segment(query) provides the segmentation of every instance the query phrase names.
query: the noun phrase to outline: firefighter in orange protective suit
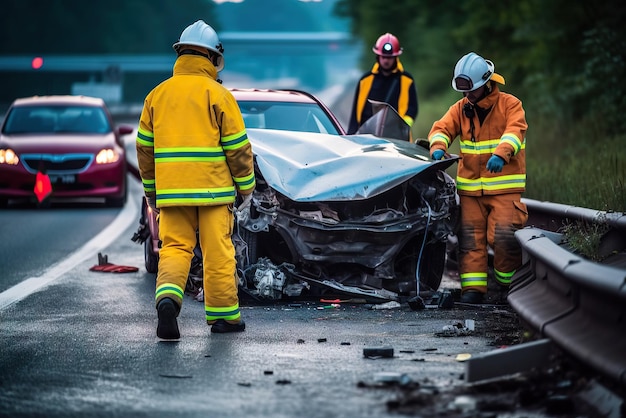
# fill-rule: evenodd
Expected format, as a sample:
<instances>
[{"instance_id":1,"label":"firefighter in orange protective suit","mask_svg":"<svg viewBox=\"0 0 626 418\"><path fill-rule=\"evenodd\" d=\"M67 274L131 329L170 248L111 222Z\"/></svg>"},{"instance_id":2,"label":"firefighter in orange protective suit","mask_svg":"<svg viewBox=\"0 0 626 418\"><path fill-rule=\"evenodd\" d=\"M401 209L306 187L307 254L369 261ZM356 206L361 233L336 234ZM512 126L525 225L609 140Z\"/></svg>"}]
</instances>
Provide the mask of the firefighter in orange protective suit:
<instances>
[{"instance_id":1,"label":"firefighter in orange protective suit","mask_svg":"<svg viewBox=\"0 0 626 418\"><path fill-rule=\"evenodd\" d=\"M370 71L362 76L357 85L348 129L348 134L354 134L363 123L373 116L373 109L368 99L390 104L409 126L413 125L418 113L418 105L417 92L413 78L409 73L405 71L399 57L403 51L396 36L387 33L380 36L372 49L376 56L376 62Z\"/></svg>"},{"instance_id":2,"label":"firefighter in orange protective suit","mask_svg":"<svg viewBox=\"0 0 626 418\"><path fill-rule=\"evenodd\" d=\"M516 270L521 264L521 248L514 235L515 231L524 227L528 218L526 205L521 200L521 195L525 190L526 176L525 151L527 123L521 101L514 96L500 91L498 85L506 83L502 76L494 72L495 68L492 62L472 52L460 58L455 67L452 86L457 91L462 92L464 97L452 105L442 118L434 123L428 136L431 156L436 160L444 158L450 145L456 137L460 135L460 157L456 179L461 208L461 222L459 234L459 272L461 283L461 303L482 303L487 290L488 264L488 245L494 250L494 276L498 284L508 287Z\"/></svg>"},{"instance_id":3,"label":"firefighter in orange protective suit","mask_svg":"<svg viewBox=\"0 0 626 418\"><path fill-rule=\"evenodd\" d=\"M246 329L239 308L235 253L231 237L234 224L233 206L238 193L247 204L255 187L252 150L238 105L231 93L217 81L217 74L224 66L223 49L216 32L204 22L199 20L185 29L173 47L178 55L171 77L154 88L146 97L140 119L136 144L139 169L146 197L150 207L159 214L159 237L162 242L159 259L155 300L158 318L157 337L164 339L178 339L180 335L177 320L182 303L194 248L199 240L203 258L204 301L206 320L211 327L211 332L237 332Z\"/></svg>"}]
</instances>

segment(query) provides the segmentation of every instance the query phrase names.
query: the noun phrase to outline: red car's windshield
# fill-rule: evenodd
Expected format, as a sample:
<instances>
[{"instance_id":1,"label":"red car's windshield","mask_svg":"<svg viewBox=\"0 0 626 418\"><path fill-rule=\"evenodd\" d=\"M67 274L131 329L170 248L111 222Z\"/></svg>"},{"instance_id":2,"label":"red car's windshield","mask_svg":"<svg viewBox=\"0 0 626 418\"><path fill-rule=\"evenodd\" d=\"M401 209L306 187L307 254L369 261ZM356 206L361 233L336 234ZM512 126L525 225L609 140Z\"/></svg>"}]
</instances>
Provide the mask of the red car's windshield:
<instances>
[{"instance_id":1,"label":"red car's windshield","mask_svg":"<svg viewBox=\"0 0 626 418\"><path fill-rule=\"evenodd\" d=\"M15 134L48 133L52 134L59 133L104 134L112 130L105 113L101 108L90 106L24 106L11 108L3 128L3 133L8 135Z\"/></svg>"}]
</instances>

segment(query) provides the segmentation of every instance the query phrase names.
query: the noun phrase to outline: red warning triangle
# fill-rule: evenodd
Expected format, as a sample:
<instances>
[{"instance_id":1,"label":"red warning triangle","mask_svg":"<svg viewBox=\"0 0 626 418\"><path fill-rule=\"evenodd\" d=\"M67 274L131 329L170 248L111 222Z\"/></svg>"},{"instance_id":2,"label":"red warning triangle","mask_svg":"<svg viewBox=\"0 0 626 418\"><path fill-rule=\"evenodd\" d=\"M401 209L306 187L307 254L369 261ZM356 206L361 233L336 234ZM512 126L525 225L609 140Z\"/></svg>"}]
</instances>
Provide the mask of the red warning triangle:
<instances>
[{"instance_id":1,"label":"red warning triangle","mask_svg":"<svg viewBox=\"0 0 626 418\"><path fill-rule=\"evenodd\" d=\"M35 184L34 191L39 203L43 202L52 192L52 188L50 179L48 175L41 172L38 172L36 176L36 180Z\"/></svg>"}]
</instances>

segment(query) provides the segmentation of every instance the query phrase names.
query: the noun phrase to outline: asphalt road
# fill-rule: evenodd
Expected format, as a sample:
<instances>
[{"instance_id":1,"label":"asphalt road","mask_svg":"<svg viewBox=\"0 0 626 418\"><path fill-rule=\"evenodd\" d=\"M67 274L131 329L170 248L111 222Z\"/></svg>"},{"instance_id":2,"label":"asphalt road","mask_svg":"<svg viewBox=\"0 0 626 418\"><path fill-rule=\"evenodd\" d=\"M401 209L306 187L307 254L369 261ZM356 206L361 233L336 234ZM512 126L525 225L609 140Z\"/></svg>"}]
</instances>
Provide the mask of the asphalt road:
<instances>
[{"instance_id":1,"label":"asphalt road","mask_svg":"<svg viewBox=\"0 0 626 418\"><path fill-rule=\"evenodd\" d=\"M336 308L317 309L329 305L309 302L263 306L244 304L243 313L248 327L243 334L211 335L203 317L203 305L187 296L180 317L181 341L164 343L155 337L156 317L153 304L154 276L140 268L139 272L118 274L89 271L95 260L90 259L80 263L46 287L0 311L0 416L120 416L325 417L376 417L395 416L386 406L397 394L393 388L367 387L390 374L404 374L413 381L420 381L441 389L463 383L464 364L455 360L458 354L483 352L494 348L480 317L491 313L462 310L412 311L406 307L393 310L374 310L362 305L343 304ZM139 267L143 264L141 247L130 241L135 225L126 230L105 250L110 262ZM477 335L447 338L435 336L442 328L469 318L476 321ZM364 357L364 348L393 347L393 358L368 359Z\"/></svg>"}]
</instances>

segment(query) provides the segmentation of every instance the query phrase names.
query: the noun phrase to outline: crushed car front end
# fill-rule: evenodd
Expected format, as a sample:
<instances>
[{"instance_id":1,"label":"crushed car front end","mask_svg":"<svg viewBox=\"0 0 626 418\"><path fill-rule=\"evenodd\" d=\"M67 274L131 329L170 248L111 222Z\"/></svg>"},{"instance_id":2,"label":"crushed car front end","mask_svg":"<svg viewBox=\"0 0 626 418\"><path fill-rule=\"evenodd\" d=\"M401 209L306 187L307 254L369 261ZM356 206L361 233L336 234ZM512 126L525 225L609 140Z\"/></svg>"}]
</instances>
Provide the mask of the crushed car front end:
<instances>
[{"instance_id":1,"label":"crushed car front end","mask_svg":"<svg viewBox=\"0 0 626 418\"><path fill-rule=\"evenodd\" d=\"M416 293L418 279L421 289L438 290L445 264L447 236L455 230L458 214L458 198L453 180L445 171L456 159L435 162L429 159L428 151L416 144L364 135L354 136L331 136L318 134L290 133L251 129L248 133L255 149L257 185L250 209L236 214L239 231L238 258L244 285L254 291L258 284L254 282L255 264L269 260L275 266L288 266L280 270L294 281L302 283L301 292L317 295L336 293L368 296L379 299L394 300Z\"/></svg>"}]
</instances>

